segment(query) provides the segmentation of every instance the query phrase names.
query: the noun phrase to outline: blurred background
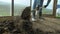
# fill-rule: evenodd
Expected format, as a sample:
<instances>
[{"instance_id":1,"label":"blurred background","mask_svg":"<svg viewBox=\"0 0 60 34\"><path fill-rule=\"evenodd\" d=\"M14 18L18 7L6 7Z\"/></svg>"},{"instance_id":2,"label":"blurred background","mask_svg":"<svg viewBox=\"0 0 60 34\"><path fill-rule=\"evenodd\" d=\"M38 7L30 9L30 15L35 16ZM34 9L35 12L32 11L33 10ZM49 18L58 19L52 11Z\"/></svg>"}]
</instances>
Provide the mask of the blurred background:
<instances>
[{"instance_id":1,"label":"blurred background","mask_svg":"<svg viewBox=\"0 0 60 34\"><path fill-rule=\"evenodd\" d=\"M14 16L21 15L22 11L28 6L30 6L30 0L25 1L27 0L14 0ZM6 0L8 1L4 0L0 0L0 16L11 16L11 8L12 0ZM47 8L43 8L43 14L52 14L53 10L53 1L55 0L51 0L51 1L48 7ZM57 10L56 14L56 17L60 17L60 0L58 0L57 7L56 12ZM46 5L47 1L48 0L44 0L43 6L44 5ZM32 6L33 8L33 4L34 0L32 0Z\"/></svg>"}]
</instances>

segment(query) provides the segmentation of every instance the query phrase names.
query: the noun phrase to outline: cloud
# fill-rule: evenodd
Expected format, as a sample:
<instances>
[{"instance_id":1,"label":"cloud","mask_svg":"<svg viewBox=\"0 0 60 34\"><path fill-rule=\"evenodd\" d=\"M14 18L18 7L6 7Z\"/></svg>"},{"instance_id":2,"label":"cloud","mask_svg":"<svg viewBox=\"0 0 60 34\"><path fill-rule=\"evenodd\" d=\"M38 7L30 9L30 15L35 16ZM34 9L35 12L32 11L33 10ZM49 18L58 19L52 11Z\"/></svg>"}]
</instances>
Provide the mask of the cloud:
<instances>
[{"instance_id":1,"label":"cloud","mask_svg":"<svg viewBox=\"0 0 60 34\"><path fill-rule=\"evenodd\" d=\"M15 0L15 2L14 0L15 4L21 4L25 5L30 6L30 0Z\"/></svg>"},{"instance_id":2,"label":"cloud","mask_svg":"<svg viewBox=\"0 0 60 34\"><path fill-rule=\"evenodd\" d=\"M53 1L55 0L51 0L51 1L48 7L46 8L50 9L53 9Z\"/></svg>"},{"instance_id":3,"label":"cloud","mask_svg":"<svg viewBox=\"0 0 60 34\"><path fill-rule=\"evenodd\" d=\"M60 0L58 0L57 4L60 4Z\"/></svg>"},{"instance_id":4,"label":"cloud","mask_svg":"<svg viewBox=\"0 0 60 34\"><path fill-rule=\"evenodd\" d=\"M0 2L6 2L11 3L11 0L0 0Z\"/></svg>"}]
</instances>

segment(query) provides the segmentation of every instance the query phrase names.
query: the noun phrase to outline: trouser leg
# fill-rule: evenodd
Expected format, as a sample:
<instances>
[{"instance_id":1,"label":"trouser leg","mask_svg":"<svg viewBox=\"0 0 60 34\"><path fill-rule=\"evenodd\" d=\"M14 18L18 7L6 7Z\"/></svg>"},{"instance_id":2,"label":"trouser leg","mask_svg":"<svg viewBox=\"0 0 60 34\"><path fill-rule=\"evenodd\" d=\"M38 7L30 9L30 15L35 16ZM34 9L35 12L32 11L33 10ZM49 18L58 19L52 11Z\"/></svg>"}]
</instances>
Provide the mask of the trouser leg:
<instances>
[{"instance_id":1,"label":"trouser leg","mask_svg":"<svg viewBox=\"0 0 60 34\"><path fill-rule=\"evenodd\" d=\"M34 9L36 8L37 0L35 0L33 5L33 9L32 14L33 14L33 18L35 18L35 13L36 13Z\"/></svg>"},{"instance_id":2,"label":"trouser leg","mask_svg":"<svg viewBox=\"0 0 60 34\"><path fill-rule=\"evenodd\" d=\"M39 11L39 19L42 15L42 8L40 8Z\"/></svg>"},{"instance_id":3,"label":"trouser leg","mask_svg":"<svg viewBox=\"0 0 60 34\"><path fill-rule=\"evenodd\" d=\"M32 13L32 17L35 18L35 13L36 13L33 9Z\"/></svg>"},{"instance_id":4,"label":"trouser leg","mask_svg":"<svg viewBox=\"0 0 60 34\"><path fill-rule=\"evenodd\" d=\"M39 19L42 15L42 8L40 8L41 7L43 6L43 0L40 0L40 1L39 8Z\"/></svg>"},{"instance_id":5,"label":"trouser leg","mask_svg":"<svg viewBox=\"0 0 60 34\"><path fill-rule=\"evenodd\" d=\"M33 4L33 9L35 9L37 4L37 0L35 0Z\"/></svg>"}]
</instances>

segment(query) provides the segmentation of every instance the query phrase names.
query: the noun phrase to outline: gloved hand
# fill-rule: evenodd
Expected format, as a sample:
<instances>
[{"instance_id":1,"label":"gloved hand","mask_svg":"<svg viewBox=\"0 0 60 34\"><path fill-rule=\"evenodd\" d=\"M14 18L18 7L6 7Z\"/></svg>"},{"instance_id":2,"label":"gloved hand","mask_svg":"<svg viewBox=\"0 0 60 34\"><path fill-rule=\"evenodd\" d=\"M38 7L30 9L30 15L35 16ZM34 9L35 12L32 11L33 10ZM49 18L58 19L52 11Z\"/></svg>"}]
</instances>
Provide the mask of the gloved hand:
<instances>
[{"instance_id":1,"label":"gloved hand","mask_svg":"<svg viewBox=\"0 0 60 34\"><path fill-rule=\"evenodd\" d=\"M49 5L45 5L44 8L45 8Z\"/></svg>"}]
</instances>

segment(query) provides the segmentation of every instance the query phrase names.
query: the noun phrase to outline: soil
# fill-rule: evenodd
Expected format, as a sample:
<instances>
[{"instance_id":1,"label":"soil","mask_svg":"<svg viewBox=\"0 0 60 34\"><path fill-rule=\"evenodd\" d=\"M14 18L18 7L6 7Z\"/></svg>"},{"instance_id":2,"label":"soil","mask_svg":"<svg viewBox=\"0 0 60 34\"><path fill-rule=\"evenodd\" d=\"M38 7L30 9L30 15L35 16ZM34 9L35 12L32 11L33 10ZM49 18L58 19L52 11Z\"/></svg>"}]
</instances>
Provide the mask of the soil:
<instances>
[{"instance_id":1,"label":"soil","mask_svg":"<svg viewBox=\"0 0 60 34\"><path fill-rule=\"evenodd\" d=\"M44 34L60 34L60 19L54 18L44 17L44 19L38 19L37 21L33 22L31 20L32 26L32 30L34 30L30 33L34 32L32 33L36 34L41 34L39 33ZM7 19L7 20L11 20L13 19L8 19L11 17L5 18L7 17L3 18L0 18L0 22L1 20L2 22ZM20 19L18 23L20 28L20 25L23 26L21 25L23 21L20 17ZM24 34L24 31L26 33L24 30L23 34ZM5 31L5 33L6 33L6 32Z\"/></svg>"}]
</instances>

